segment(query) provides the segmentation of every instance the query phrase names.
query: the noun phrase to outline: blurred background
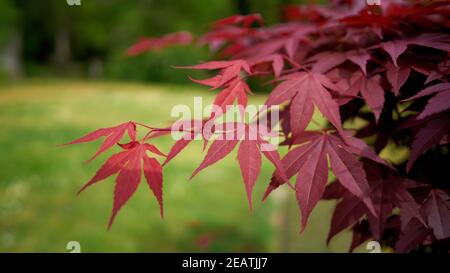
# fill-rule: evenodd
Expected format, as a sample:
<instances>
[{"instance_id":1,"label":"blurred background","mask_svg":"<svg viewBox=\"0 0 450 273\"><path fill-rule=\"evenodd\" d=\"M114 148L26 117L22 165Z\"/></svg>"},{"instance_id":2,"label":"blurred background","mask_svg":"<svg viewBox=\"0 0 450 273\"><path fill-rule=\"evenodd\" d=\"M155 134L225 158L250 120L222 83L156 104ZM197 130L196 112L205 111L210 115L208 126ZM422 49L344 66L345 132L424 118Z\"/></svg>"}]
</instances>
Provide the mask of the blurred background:
<instances>
[{"instance_id":1,"label":"blurred background","mask_svg":"<svg viewBox=\"0 0 450 273\"><path fill-rule=\"evenodd\" d=\"M196 142L166 167L164 175L165 220L160 220L157 203L146 187L141 186L127 205L122 209L111 230L107 232L106 225L112 208L113 178L106 180L76 197L77 190L87 181L110 154L106 154L89 164L84 163L96 149L97 143L60 148L56 146L100 127L108 127L131 119L161 127L170 121L170 111L175 104L193 104L193 96L203 96L204 101L212 101L214 93L190 84L185 71L173 69L172 65L194 64L211 58L206 48L194 47L175 47L134 57L127 57L124 50L143 36L157 36L170 32L185 30L198 34L205 32L212 21L238 13L261 13L269 24L280 20L279 8L283 5L303 2L286 0L142 0L81 0L81 6L69 6L64 0L0 0L0 168L0 252L67 252L66 245L69 241L79 241L83 252L169 252L173 251L286 252L347 252L351 237L349 233L339 234L327 247L326 240L334 202L323 200L311 215L309 227L299 235L299 215L294 195L286 189L281 189L264 203L259 202L273 169L266 161L254 192L255 206L253 213L249 212L239 169L232 155L222 162L204 171L191 181L187 179L202 159L201 145ZM157 144L166 152L171 148L172 141L168 137ZM251 97L251 103L263 103L264 93Z\"/></svg>"}]
</instances>

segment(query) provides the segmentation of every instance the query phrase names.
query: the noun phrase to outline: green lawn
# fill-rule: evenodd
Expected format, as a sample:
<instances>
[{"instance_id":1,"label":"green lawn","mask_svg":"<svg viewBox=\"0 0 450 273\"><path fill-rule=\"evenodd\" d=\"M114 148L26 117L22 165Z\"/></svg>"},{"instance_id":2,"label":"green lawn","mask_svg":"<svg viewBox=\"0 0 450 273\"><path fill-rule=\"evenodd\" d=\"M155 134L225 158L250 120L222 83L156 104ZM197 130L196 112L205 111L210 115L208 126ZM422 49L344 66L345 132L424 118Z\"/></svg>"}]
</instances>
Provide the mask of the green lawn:
<instances>
[{"instance_id":1,"label":"green lawn","mask_svg":"<svg viewBox=\"0 0 450 273\"><path fill-rule=\"evenodd\" d=\"M281 189L264 203L259 202L273 168L266 161L254 192L255 206L253 213L249 212L238 166L234 155L202 172L191 181L186 180L203 158L200 142L193 144L165 168L164 183L165 219L160 219L157 203L147 187L142 185L128 204L122 209L110 231L105 230L112 206L113 178L109 179L96 185L77 197L76 192L94 173L110 153L105 154L90 164L83 163L96 151L99 142L65 147L56 147L99 127L106 127L130 120L161 126L169 124L171 107L179 103L192 104L194 96L202 96L206 104L212 100L214 91L188 86L149 85L73 81L44 81L34 80L22 84L0 87L0 245L0 252L64 252L68 241L80 241L83 252L130 252L207 251L257 251L343 252L347 250L350 238L350 233L338 235L327 247L325 243L334 202L321 202L311 216L309 226L303 234L299 234L299 214L292 191ZM162 150L167 152L173 142L170 138L157 141ZM263 102L264 96L252 96L251 103Z\"/></svg>"}]
</instances>

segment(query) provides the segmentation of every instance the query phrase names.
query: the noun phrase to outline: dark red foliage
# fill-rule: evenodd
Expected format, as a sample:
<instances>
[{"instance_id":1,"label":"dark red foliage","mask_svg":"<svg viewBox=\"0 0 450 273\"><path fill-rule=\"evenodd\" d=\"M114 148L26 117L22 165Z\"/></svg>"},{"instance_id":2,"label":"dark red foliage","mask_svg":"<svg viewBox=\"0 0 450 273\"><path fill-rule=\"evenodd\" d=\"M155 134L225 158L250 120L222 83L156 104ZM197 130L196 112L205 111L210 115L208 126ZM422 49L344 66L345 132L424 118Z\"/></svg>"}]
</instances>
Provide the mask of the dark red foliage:
<instances>
[{"instance_id":1,"label":"dark red foliage","mask_svg":"<svg viewBox=\"0 0 450 273\"><path fill-rule=\"evenodd\" d=\"M135 44L130 47L126 52L128 56L134 56L150 50L160 50L167 47L175 45L187 45L191 44L193 39L191 34L188 32L177 32L173 33L157 38L142 38Z\"/></svg>"},{"instance_id":2,"label":"dark red foliage","mask_svg":"<svg viewBox=\"0 0 450 273\"><path fill-rule=\"evenodd\" d=\"M371 238L399 252L422 251L426 249L448 251L450 238L450 173L449 169L450 115L450 60L450 1L417 1L381 0L382 6L368 6L365 1L334 0L329 6L314 5L284 7L283 12L286 22L272 26L265 26L260 15L232 16L213 23L210 32L199 38L200 43L209 45L219 60L182 68L216 70L217 74L209 79L190 79L194 82L211 87L212 92L218 92L214 103L225 111L233 104L246 106L251 92L246 80L253 77L261 77L276 85L264 104L281 106L280 133L290 150L280 159L277 151L263 151L260 146L267 143L263 134L252 140L246 137L256 124L239 124L237 131L242 137L232 140L209 140L202 130L207 121L214 120L214 115L203 121L185 121L179 130L189 136L200 136L209 147L204 160L191 176L222 159L237 148L239 164L251 208L252 189L260 173L262 154L271 161L275 169L264 197L281 186L288 185L295 193L302 216L301 225L302 230L306 227L309 214L320 199L338 199L337 205L332 218L328 241L347 228L354 232L350 251ZM97 131L69 144L92 141L105 136L105 141L93 158L119 142L126 131L132 142L119 145L125 150L111 156L85 187L117 173L113 212L110 224L118 211L136 190L143 172L162 209L162 169L157 160L148 156L147 152L163 155L148 141L170 134L170 128L157 129L140 124L148 133L140 140L136 140L136 123L130 122ZM181 33L140 41L127 52L132 55L151 49L191 42L190 34ZM386 149L395 151L399 147L407 147L411 150L409 158L388 162L379 157L380 152ZM315 108L330 122L323 129L312 131L308 130ZM181 139L174 143L164 165L180 153L193 140ZM328 182L329 168L334 174L336 182ZM289 180L296 177L294 186Z\"/></svg>"}]
</instances>

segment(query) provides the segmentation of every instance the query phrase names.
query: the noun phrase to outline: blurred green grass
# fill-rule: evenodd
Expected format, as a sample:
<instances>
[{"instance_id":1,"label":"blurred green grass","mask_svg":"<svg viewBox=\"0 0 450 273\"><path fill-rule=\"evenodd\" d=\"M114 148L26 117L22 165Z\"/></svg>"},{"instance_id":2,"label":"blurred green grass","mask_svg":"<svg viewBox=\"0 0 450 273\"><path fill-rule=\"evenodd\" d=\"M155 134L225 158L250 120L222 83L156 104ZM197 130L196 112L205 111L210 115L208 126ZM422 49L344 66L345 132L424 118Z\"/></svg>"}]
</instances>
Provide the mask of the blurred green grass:
<instances>
[{"instance_id":1,"label":"blurred green grass","mask_svg":"<svg viewBox=\"0 0 450 273\"><path fill-rule=\"evenodd\" d=\"M74 139L92 130L117 124L129 120L133 120L157 126L167 125L170 120L170 111L175 104L193 105L193 96L202 96L205 104L212 101L214 91L188 86L164 85L144 85L109 82L31 80L20 84L0 87L0 241L0 252L65 252L67 241L80 241L83 252L162 252L183 251L276 252L280 251L299 252L344 252L348 249L350 234L344 233L337 236L328 247L325 243L334 202L322 200L311 216L309 225L304 233L299 234L299 215L294 195L286 188L278 190L264 203L259 202L273 170L272 166L265 161L254 194L255 211L249 212L240 173L234 154L217 164L203 171L191 181L186 180L203 158L200 142L193 144L165 168L164 183L165 220L160 219L158 206L148 187L140 186L136 194L120 212L111 230L107 232L106 225L112 208L113 178L97 184L76 198L76 192L94 173L111 152L105 154L90 164L83 163L96 151L98 143L61 147L56 146ZM173 141L169 138L157 141L160 148L167 153ZM263 103L264 96L256 95L251 98L251 103Z\"/></svg>"}]
</instances>

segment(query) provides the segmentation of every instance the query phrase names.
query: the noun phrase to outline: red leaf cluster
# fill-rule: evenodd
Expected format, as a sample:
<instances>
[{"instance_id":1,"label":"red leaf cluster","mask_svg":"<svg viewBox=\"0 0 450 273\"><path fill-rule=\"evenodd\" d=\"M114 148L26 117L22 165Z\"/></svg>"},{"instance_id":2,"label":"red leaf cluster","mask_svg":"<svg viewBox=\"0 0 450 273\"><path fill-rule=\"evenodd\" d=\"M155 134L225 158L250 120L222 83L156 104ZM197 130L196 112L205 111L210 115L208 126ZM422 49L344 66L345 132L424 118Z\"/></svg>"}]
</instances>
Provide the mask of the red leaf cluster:
<instances>
[{"instance_id":1,"label":"red leaf cluster","mask_svg":"<svg viewBox=\"0 0 450 273\"><path fill-rule=\"evenodd\" d=\"M250 206L252 206L252 190L260 174L262 154L272 162L275 168L264 198L282 185L288 185L295 193L302 216L301 229L306 228L308 217L320 199L337 199L338 203L333 215L328 240L349 227L353 232L351 250L371 238L400 252L427 249L449 251L450 231L450 174L449 170L450 112L449 54L450 50L450 1L417 1L383 0L381 6L369 6L363 1L334 0L328 5L289 6L283 9L287 22L266 27L258 14L232 16L213 23L210 31L198 40L209 45L219 60L182 68L216 70L217 74L211 78L191 81L211 87L217 93L214 103L225 111L234 104L246 107L251 92L246 80L255 77L266 79L275 86L264 103L268 106L278 105L282 108L280 124L270 124L279 130L290 150L281 159L276 151L265 151L260 148L266 138L260 134L255 140L246 137L254 128L254 124L236 123L241 138L210 139L203 131L206 122L214 120L214 115L203 121L186 121L181 131L188 136L200 136L209 147L204 160L191 176L229 155L237 146L237 156ZM120 146L126 150L111 156L87 186L116 173L117 177L112 220L120 208L135 191L143 170L151 189L162 206L162 184L161 165L146 152L160 153L147 142L154 138L168 135L170 128L157 129L147 126L141 127L149 131L142 140L136 140L136 123L129 122L115 127L98 130L70 144L86 142L102 137L106 139L94 158L120 141L126 131L132 142ZM144 41L131 48L128 53L136 54L153 47L158 48L171 44L188 42L188 34ZM379 157L380 152L396 147L410 148L410 157L388 163ZM318 131L307 130L316 109L330 122ZM180 153L193 140L183 138L174 143L164 165ZM335 182L329 182L329 167L336 178ZM296 177L294 186L289 180Z\"/></svg>"}]
</instances>

